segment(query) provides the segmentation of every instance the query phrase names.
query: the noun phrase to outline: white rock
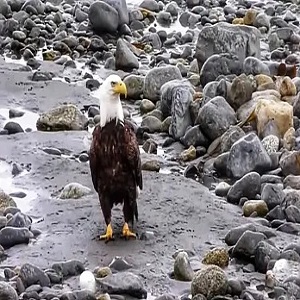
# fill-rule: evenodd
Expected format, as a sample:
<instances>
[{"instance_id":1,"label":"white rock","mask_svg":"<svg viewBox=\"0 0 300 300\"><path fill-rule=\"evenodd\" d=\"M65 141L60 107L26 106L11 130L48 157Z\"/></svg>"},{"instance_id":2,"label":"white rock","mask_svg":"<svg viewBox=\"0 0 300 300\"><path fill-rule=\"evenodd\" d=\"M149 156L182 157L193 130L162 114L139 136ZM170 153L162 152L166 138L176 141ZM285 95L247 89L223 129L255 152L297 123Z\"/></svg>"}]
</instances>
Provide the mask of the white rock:
<instances>
[{"instance_id":1,"label":"white rock","mask_svg":"<svg viewBox=\"0 0 300 300\"><path fill-rule=\"evenodd\" d=\"M86 270L81 274L79 279L80 283L80 289L85 289L90 291L94 293L96 292L96 281L94 275L91 271Z\"/></svg>"},{"instance_id":2,"label":"white rock","mask_svg":"<svg viewBox=\"0 0 300 300\"><path fill-rule=\"evenodd\" d=\"M70 183L65 186L59 197L61 199L71 199L69 198L77 199L82 197L90 193L91 193L91 189L78 183L74 182L72 183Z\"/></svg>"}]
</instances>

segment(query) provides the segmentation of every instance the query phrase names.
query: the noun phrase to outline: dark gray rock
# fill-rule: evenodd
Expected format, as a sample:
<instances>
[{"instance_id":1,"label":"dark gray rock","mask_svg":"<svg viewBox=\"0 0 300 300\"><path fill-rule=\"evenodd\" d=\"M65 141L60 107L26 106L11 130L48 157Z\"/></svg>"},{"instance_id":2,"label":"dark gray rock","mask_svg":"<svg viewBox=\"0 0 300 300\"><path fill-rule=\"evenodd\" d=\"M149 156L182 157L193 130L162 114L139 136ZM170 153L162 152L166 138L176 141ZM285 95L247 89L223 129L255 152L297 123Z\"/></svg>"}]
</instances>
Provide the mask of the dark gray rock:
<instances>
[{"instance_id":1,"label":"dark gray rock","mask_svg":"<svg viewBox=\"0 0 300 300\"><path fill-rule=\"evenodd\" d=\"M256 270L262 273L266 273L268 265L270 261L271 260L275 260L279 259L280 255L280 251L266 241L262 241L257 244L257 246L255 252L255 264Z\"/></svg>"},{"instance_id":2,"label":"dark gray rock","mask_svg":"<svg viewBox=\"0 0 300 300\"><path fill-rule=\"evenodd\" d=\"M23 228L25 227L29 229L31 228L32 221L31 218L24 214L20 212L16 212L18 213L14 214L12 218L8 220L7 225L7 226L19 228Z\"/></svg>"},{"instance_id":3,"label":"dark gray rock","mask_svg":"<svg viewBox=\"0 0 300 300\"><path fill-rule=\"evenodd\" d=\"M263 186L261 194L261 199L265 201L269 209L270 210L271 210L278 205L282 205L281 204L284 198L284 194L283 189L281 185L267 183Z\"/></svg>"},{"instance_id":4,"label":"dark gray rock","mask_svg":"<svg viewBox=\"0 0 300 300\"><path fill-rule=\"evenodd\" d=\"M141 8L144 8L151 11L155 12L159 12L159 6L157 2L158 1L152 0L143 0L141 4L140 5Z\"/></svg>"},{"instance_id":5,"label":"dark gray rock","mask_svg":"<svg viewBox=\"0 0 300 300\"><path fill-rule=\"evenodd\" d=\"M45 10L45 5L42 1L38 0L26 0L22 7L21 6L21 10L26 11L28 10L25 8L31 7L39 14L44 14Z\"/></svg>"},{"instance_id":6,"label":"dark gray rock","mask_svg":"<svg viewBox=\"0 0 300 300\"><path fill-rule=\"evenodd\" d=\"M95 52L100 51L107 51L109 50L108 47L104 41L101 37L93 37L92 39L91 37L89 48L90 50Z\"/></svg>"},{"instance_id":7,"label":"dark gray rock","mask_svg":"<svg viewBox=\"0 0 300 300\"><path fill-rule=\"evenodd\" d=\"M6 0L1 0L0 3L0 15L1 13L4 17L8 17L12 13L11 8L8 4Z\"/></svg>"},{"instance_id":8,"label":"dark gray rock","mask_svg":"<svg viewBox=\"0 0 300 300\"><path fill-rule=\"evenodd\" d=\"M255 196L260 193L261 180L260 176L258 173L254 172L250 172L242 177L242 178L236 181L230 189L228 193L227 198L228 202L235 204L239 204L240 198L245 197L246 197L251 200L251 199L255 199Z\"/></svg>"},{"instance_id":9,"label":"dark gray rock","mask_svg":"<svg viewBox=\"0 0 300 300\"><path fill-rule=\"evenodd\" d=\"M61 151L59 149L52 147L46 147L42 149L45 153L52 155L62 156L60 155L62 154Z\"/></svg>"},{"instance_id":10,"label":"dark gray rock","mask_svg":"<svg viewBox=\"0 0 300 300\"><path fill-rule=\"evenodd\" d=\"M18 244L24 244L22 243L28 244L31 237L32 239L33 235L27 228L6 227L0 230L0 245L5 248L9 248L14 246Z\"/></svg>"},{"instance_id":11,"label":"dark gray rock","mask_svg":"<svg viewBox=\"0 0 300 300\"><path fill-rule=\"evenodd\" d=\"M280 255L279 259L283 259L295 261L300 262L300 255L294 250L286 250L284 251L280 254Z\"/></svg>"},{"instance_id":12,"label":"dark gray rock","mask_svg":"<svg viewBox=\"0 0 300 300\"><path fill-rule=\"evenodd\" d=\"M268 66L259 59L255 57L247 57L244 62L243 65L243 69L246 75L252 75L254 76L260 74L270 75L270 71Z\"/></svg>"},{"instance_id":13,"label":"dark gray rock","mask_svg":"<svg viewBox=\"0 0 300 300\"><path fill-rule=\"evenodd\" d=\"M146 299L147 295L147 291L145 290L144 286L140 277L130 272L126 271L125 272L115 273L98 280L98 283L103 293L116 294L125 294L141 299Z\"/></svg>"},{"instance_id":14,"label":"dark gray rock","mask_svg":"<svg viewBox=\"0 0 300 300\"><path fill-rule=\"evenodd\" d=\"M198 125L188 128L184 135L180 140L183 145L187 148L188 148L192 145L195 147L202 146L206 147L209 145L209 141L204 135L201 130L199 125Z\"/></svg>"},{"instance_id":15,"label":"dark gray rock","mask_svg":"<svg viewBox=\"0 0 300 300\"><path fill-rule=\"evenodd\" d=\"M147 72L144 83L144 98L148 98L150 100L155 102L159 100L160 98L160 92L161 88L165 83L175 79L180 79L181 81L182 77L180 71L176 66L162 66L160 67L156 67Z\"/></svg>"},{"instance_id":16,"label":"dark gray rock","mask_svg":"<svg viewBox=\"0 0 300 300\"><path fill-rule=\"evenodd\" d=\"M235 78L232 82L231 87L229 93L228 101L231 106L236 110L242 105L251 99L252 95L252 94L255 90L255 87L252 80L247 76L245 74L241 74L241 75Z\"/></svg>"},{"instance_id":17,"label":"dark gray rock","mask_svg":"<svg viewBox=\"0 0 300 300\"><path fill-rule=\"evenodd\" d=\"M266 219L270 221L277 220L285 220L285 214L281 206L279 205L276 206L267 213L266 218Z\"/></svg>"},{"instance_id":18,"label":"dark gray rock","mask_svg":"<svg viewBox=\"0 0 300 300\"><path fill-rule=\"evenodd\" d=\"M50 280L48 276L39 268L29 263L25 263L27 264L22 265L19 275L25 287L25 288L32 285L37 284L38 284L43 287L45 286L48 287L50 286Z\"/></svg>"},{"instance_id":19,"label":"dark gray rock","mask_svg":"<svg viewBox=\"0 0 300 300\"><path fill-rule=\"evenodd\" d=\"M71 291L63 293L60 297L59 299L62 300L74 300L72 299L79 300L95 300L97 299L94 293L88 290L74 290L76 291Z\"/></svg>"},{"instance_id":20,"label":"dark gray rock","mask_svg":"<svg viewBox=\"0 0 300 300\"><path fill-rule=\"evenodd\" d=\"M58 274L64 276L62 277L66 277L78 275L82 273L85 269L84 265L80 261L74 260L67 260L69 261L56 263L52 265L52 269L56 271Z\"/></svg>"},{"instance_id":21,"label":"dark gray rock","mask_svg":"<svg viewBox=\"0 0 300 300\"><path fill-rule=\"evenodd\" d=\"M291 205L293 205L299 208L300 210L300 192L292 189L288 190L286 190L284 198L282 204L283 207L286 208Z\"/></svg>"},{"instance_id":22,"label":"dark gray rock","mask_svg":"<svg viewBox=\"0 0 300 300\"><path fill-rule=\"evenodd\" d=\"M24 131L22 127L17 123L12 121L10 121L6 123L4 127L4 130L7 130L8 134L10 134L23 133Z\"/></svg>"},{"instance_id":23,"label":"dark gray rock","mask_svg":"<svg viewBox=\"0 0 300 300\"><path fill-rule=\"evenodd\" d=\"M247 230L242 235L237 242L232 251L232 255L235 257L241 257L248 258L248 259L254 255L258 244L262 241L266 240L268 238L262 233L258 232L254 232Z\"/></svg>"},{"instance_id":24,"label":"dark gray rock","mask_svg":"<svg viewBox=\"0 0 300 300\"><path fill-rule=\"evenodd\" d=\"M105 2L114 8L118 13L118 24L119 26L130 23L129 22L129 17L126 0L105 0Z\"/></svg>"},{"instance_id":25,"label":"dark gray rock","mask_svg":"<svg viewBox=\"0 0 300 300\"><path fill-rule=\"evenodd\" d=\"M289 234L298 235L300 231L300 224L290 223L292 222L287 222L281 225L276 229L279 231L284 232Z\"/></svg>"},{"instance_id":26,"label":"dark gray rock","mask_svg":"<svg viewBox=\"0 0 300 300\"><path fill-rule=\"evenodd\" d=\"M0 300L17 300L19 299L18 295L16 291L9 283L2 281L0 283Z\"/></svg>"},{"instance_id":27,"label":"dark gray rock","mask_svg":"<svg viewBox=\"0 0 300 300\"><path fill-rule=\"evenodd\" d=\"M94 30L99 33L105 32L114 33L116 32L118 27L119 21L119 15L116 9L111 6L108 4L102 1L93 2L89 9L89 19L91 23Z\"/></svg>"},{"instance_id":28,"label":"dark gray rock","mask_svg":"<svg viewBox=\"0 0 300 300\"><path fill-rule=\"evenodd\" d=\"M297 252L299 256L300 254L300 243L291 243L287 245L283 250L283 251L292 250Z\"/></svg>"},{"instance_id":29,"label":"dark gray rock","mask_svg":"<svg viewBox=\"0 0 300 300\"><path fill-rule=\"evenodd\" d=\"M143 76L131 74L131 75L128 76L124 78L124 83L126 84L127 90L128 98L133 99L141 99L141 95L143 94L144 81L144 77Z\"/></svg>"},{"instance_id":30,"label":"dark gray rock","mask_svg":"<svg viewBox=\"0 0 300 300\"><path fill-rule=\"evenodd\" d=\"M272 162L268 154L256 134L250 133L243 137L233 144L229 153L228 164L228 169L231 175L235 178L240 178L251 171L255 171L261 173L270 169L272 165Z\"/></svg>"},{"instance_id":31,"label":"dark gray rock","mask_svg":"<svg viewBox=\"0 0 300 300\"><path fill-rule=\"evenodd\" d=\"M131 70L140 68L139 67L139 63L137 58L130 49L126 43L122 38L118 38L115 54L115 66L117 70L131 71Z\"/></svg>"},{"instance_id":32,"label":"dark gray rock","mask_svg":"<svg viewBox=\"0 0 300 300\"><path fill-rule=\"evenodd\" d=\"M197 58L200 70L206 60L214 54L225 53L235 54L242 65L246 57L252 56L260 58L260 33L255 27L247 26L235 25L223 22L220 22L214 25L205 27L200 31L197 42L195 57Z\"/></svg>"},{"instance_id":33,"label":"dark gray rock","mask_svg":"<svg viewBox=\"0 0 300 300\"><path fill-rule=\"evenodd\" d=\"M231 246L235 245L240 238L243 234L244 232L249 231L256 231L256 228L254 224L248 223L249 224L244 224L234 228L230 229L228 233L227 233L225 237L225 241L227 245Z\"/></svg>"},{"instance_id":34,"label":"dark gray rock","mask_svg":"<svg viewBox=\"0 0 300 300\"><path fill-rule=\"evenodd\" d=\"M217 96L204 105L199 111L198 116L196 120L196 124L199 124L202 131L206 136L212 140L216 139L224 133L232 125L236 124L237 121L234 110L232 108L226 101L223 97Z\"/></svg>"},{"instance_id":35,"label":"dark gray rock","mask_svg":"<svg viewBox=\"0 0 300 300\"><path fill-rule=\"evenodd\" d=\"M13 118L22 117L25 113L25 112L17 110L18 109L9 109L9 118Z\"/></svg>"},{"instance_id":36,"label":"dark gray rock","mask_svg":"<svg viewBox=\"0 0 300 300\"><path fill-rule=\"evenodd\" d=\"M233 125L229 127L229 128L221 137L220 148L221 146L221 153L223 153L229 151L234 143L244 136L245 136L245 134L243 130L238 126L237 125Z\"/></svg>"},{"instance_id":37,"label":"dark gray rock","mask_svg":"<svg viewBox=\"0 0 300 300\"><path fill-rule=\"evenodd\" d=\"M244 282L240 279L236 278L231 278L229 279L228 280L228 293L233 296L240 296L243 290L245 290L246 286Z\"/></svg>"},{"instance_id":38,"label":"dark gray rock","mask_svg":"<svg viewBox=\"0 0 300 300\"><path fill-rule=\"evenodd\" d=\"M222 53L220 54L215 54L209 57L204 63L200 71L200 82L203 87L207 84L217 79L221 75L232 75L230 74L240 75L242 72L242 66L237 58L230 53Z\"/></svg>"},{"instance_id":39,"label":"dark gray rock","mask_svg":"<svg viewBox=\"0 0 300 300\"><path fill-rule=\"evenodd\" d=\"M300 209L292 204L285 209L285 213L286 219L288 222L299 223L300 223Z\"/></svg>"}]
</instances>

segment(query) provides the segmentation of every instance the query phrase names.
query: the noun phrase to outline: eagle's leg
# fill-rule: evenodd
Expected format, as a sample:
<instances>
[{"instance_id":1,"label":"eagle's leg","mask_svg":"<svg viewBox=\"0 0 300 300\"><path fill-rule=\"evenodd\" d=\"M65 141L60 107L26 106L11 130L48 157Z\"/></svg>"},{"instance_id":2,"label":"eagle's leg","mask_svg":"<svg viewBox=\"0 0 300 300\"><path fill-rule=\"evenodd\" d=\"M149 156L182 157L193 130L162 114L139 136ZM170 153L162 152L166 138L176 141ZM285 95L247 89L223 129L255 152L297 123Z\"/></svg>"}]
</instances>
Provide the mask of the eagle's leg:
<instances>
[{"instance_id":1,"label":"eagle's leg","mask_svg":"<svg viewBox=\"0 0 300 300\"><path fill-rule=\"evenodd\" d=\"M131 237L136 238L136 234L131 231L130 231L128 223L129 223L131 220L133 225L134 211L134 206L132 205L133 201L130 201L130 198L126 198L128 199L124 199L123 211L125 223L124 223L122 231L122 235L127 239Z\"/></svg>"},{"instance_id":2,"label":"eagle's leg","mask_svg":"<svg viewBox=\"0 0 300 300\"><path fill-rule=\"evenodd\" d=\"M104 198L102 199L99 197L101 207L106 224L107 228L106 227L106 232L104 235L100 235L100 240L106 239L104 240L107 242L114 239L113 236L113 232L111 224L111 207L106 199L108 198Z\"/></svg>"},{"instance_id":3,"label":"eagle's leg","mask_svg":"<svg viewBox=\"0 0 300 300\"><path fill-rule=\"evenodd\" d=\"M106 241L113 240L113 232L112 227L110 222L107 226L106 233L104 235L100 235L100 240L105 239Z\"/></svg>"},{"instance_id":4,"label":"eagle's leg","mask_svg":"<svg viewBox=\"0 0 300 300\"><path fill-rule=\"evenodd\" d=\"M128 238L132 237L135 238L136 238L136 234L130 231L127 221L126 223L125 221L122 232L123 236L123 237Z\"/></svg>"}]
</instances>

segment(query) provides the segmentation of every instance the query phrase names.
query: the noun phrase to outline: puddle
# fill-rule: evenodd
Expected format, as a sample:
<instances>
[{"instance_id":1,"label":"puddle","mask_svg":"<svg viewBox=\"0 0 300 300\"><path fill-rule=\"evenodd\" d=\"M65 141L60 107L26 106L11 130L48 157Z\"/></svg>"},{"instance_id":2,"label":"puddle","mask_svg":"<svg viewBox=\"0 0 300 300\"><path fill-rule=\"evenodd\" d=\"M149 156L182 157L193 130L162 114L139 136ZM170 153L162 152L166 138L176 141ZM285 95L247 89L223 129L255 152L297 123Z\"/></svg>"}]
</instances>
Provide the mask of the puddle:
<instances>
[{"instance_id":1,"label":"puddle","mask_svg":"<svg viewBox=\"0 0 300 300\"><path fill-rule=\"evenodd\" d=\"M27 65L27 61L22 57L20 59L16 59L12 58L5 54L4 55L4 59L6 63L10 63L19 64L25 66ZM43 61L43 57L42 53L43 49L42 47L41 49L37 51L37 53L35 57L37 61Z\"/></svg>"},{"instance_id":2,"label":"puddle","mask_svg":"<svg viewBox=\"0 0 300 300\"><path fill-rule=\"evenodd\" d=\"M35 131L37 130L36 125L36 123L39 117L39 114L28 111L21 108L14 108L19 111L24 112L24 115L20 117L9 118L9 109L4 108L0 108L0 119L1 121L1 116L4 120L3 124L0 124L2 128L3 127L4 127L7 122L12 121L17 123L22 127L25 132L26 129L30 129L31 131Z\"/></svg>"},{"instance_id":3,"label":"puddle","mask_svg":"<svg viewBox=\"0 0 300 300\"><path fill-rule=\"evenodd\" d=\"M12 197L16 203L18 208L24 213L27 213L30 209L31 207L30 202L36 198L37 197L37 193L31 190L27 190L18 188L14 183L14 179L12 175L12 166L6 162L0 160L0 173L1 183L0 187L6 194L17 193L22 192L26 194L26 196L22 198L16 197ZM16 176L19 177L17 178L24 176L29 173L25 169L23 172Z\"/></svg>"}]
</instances>

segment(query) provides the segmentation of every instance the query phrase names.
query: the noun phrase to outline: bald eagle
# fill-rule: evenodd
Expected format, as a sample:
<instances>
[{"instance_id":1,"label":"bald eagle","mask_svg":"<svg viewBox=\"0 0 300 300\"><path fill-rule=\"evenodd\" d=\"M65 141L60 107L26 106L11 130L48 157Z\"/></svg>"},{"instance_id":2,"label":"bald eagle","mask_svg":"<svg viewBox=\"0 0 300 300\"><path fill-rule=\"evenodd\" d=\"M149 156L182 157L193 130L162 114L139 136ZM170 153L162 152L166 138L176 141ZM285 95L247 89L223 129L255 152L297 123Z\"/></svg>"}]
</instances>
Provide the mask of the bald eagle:
<instances>
[{"instance_id":1,"label":"bald eagle","mask_svg":"<svg viewBox=\"0 0 300 300\"><path fill-rule=\"evenodd\" d=\"M113 231L111 223L111 211L114 205L123 204L124 225L122 233L125 238L136 237L136 234L129 230L128 222L134 223L134 217L138 222L138 215L137 198L143 187L140 153L138 142L132 124L124 120L123 110L120 99L120 94L127 95L127 89L125 84L118 75L110 75L102 84L99 89L100 105L100 123L94 128L90 152L90 168L93 185L98 194L101 208L107 226L105 234L99 238L108 241L113 239Z\"/></svg>"}]
</instances>

